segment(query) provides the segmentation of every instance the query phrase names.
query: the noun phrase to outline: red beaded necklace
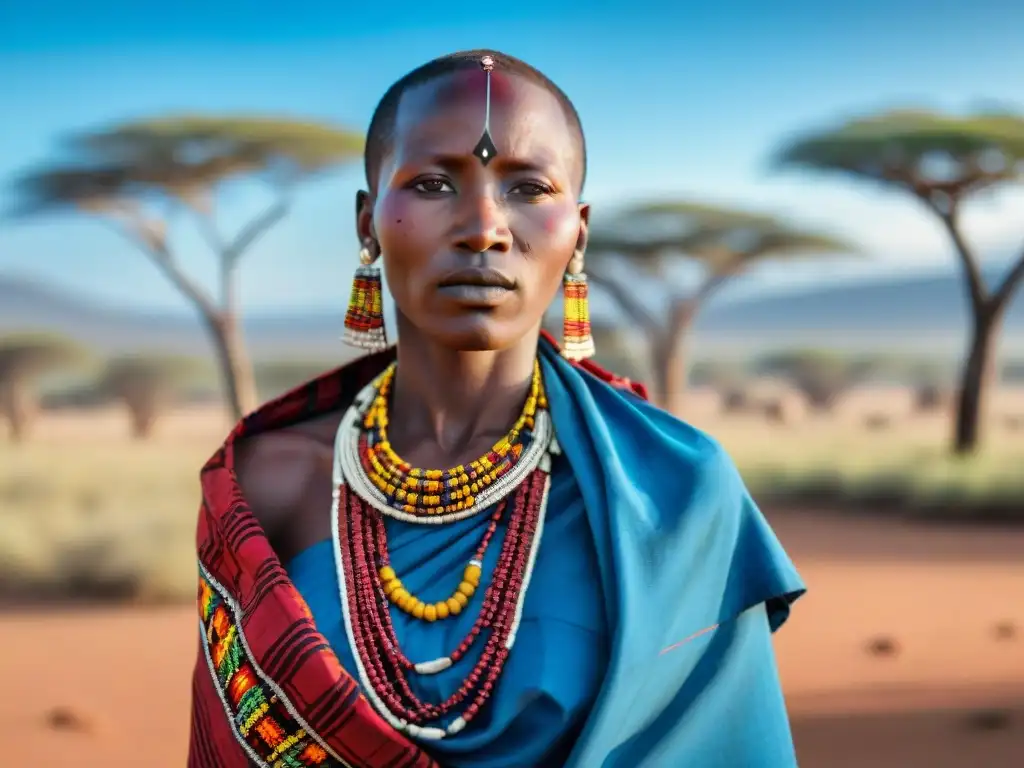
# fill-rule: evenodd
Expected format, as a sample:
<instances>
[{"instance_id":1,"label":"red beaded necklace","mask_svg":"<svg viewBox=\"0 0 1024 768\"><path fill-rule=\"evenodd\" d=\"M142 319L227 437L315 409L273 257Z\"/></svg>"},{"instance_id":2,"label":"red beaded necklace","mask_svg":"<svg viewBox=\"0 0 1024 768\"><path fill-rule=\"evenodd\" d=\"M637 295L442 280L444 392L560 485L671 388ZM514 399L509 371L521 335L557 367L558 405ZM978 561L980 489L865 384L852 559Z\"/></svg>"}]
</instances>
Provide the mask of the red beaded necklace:
<instances>
[{"instance_id":1,"label":"red beaded necklace","mask_svg":"<svg viewBox=\"0 0 1024 768\"><path fill-rule=\"evenodd\" d=\"M372 704L392 726L422 739L439 739L460 732L477 714L492 693L512 649L533 564L541 538L549 484L550 452L556 450L546 409L537 412L537 431L549 444L519 485L498 501L474 561L478 562L500 523L505 522L506 530L497 562L475 622L456 649L449 656L415 664L400 649L389 611L395 589L380 577L383 570L390 570L382 505L357 493L366 484L352 483L354 472L365 472L365 468L346 461L342 441L352 439L364 423L363 411L372 400L373 391L363 393L339 427L335 464L335 500L333 515L339 581L345 624L362 686ZM412 674L435 674L461 661L482 635L484 644L479 658L455 693L445 701L431 704L418 699L408 683ZM445 727L440 720L458 714Z\"/></svg>"}]
</instances>

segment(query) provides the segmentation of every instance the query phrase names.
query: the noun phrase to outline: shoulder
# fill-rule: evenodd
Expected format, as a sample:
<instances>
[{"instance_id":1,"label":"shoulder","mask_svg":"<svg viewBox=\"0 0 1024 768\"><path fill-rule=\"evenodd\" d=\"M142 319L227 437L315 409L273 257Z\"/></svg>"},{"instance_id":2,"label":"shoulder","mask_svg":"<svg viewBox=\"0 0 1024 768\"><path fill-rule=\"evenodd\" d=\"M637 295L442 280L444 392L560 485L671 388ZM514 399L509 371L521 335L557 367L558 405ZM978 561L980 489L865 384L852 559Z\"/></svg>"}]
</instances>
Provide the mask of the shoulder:
<instances>
[{"instance_id":1,"label":"shoulder","mask_svg":"<svg viewBox=\"0 0 1024 768\"><path fill-rule=\"evenodd\" d=\"M662 450L670 457L671 464L664 471L674 476L670 483L675 489L673 495L678 502L673 506L676 514L700 518L719 536L727 540L737 535L739 527L755 507L737 465L725 447L713 435L661 411L664 417L651 419ZM641 410L654 410L653 406L642 404Z\"/></svg>"},{"instance_id":2,"label":"shoulder","mask_svg":"<svg viewBox=\"0 0 1024 768\"><path fill-rule=\"evenodd\" d=\"M640 571L643 583L654 586L654 593L673 594L681 584L700 585L699 592L719 597L681 618L695 629L735 615L754 604L776 596L799 592L803 588L786 554L746 488L736 464L721 443L710 434L595 376L578 374L579 369L560 362L549 355L549 400L557 438L578 480L592 523L607 530L603 535L623 557L623 563Z\"/></svg>"},{"instance_id":3,"label":"shoulder","mask_svg":"<svg viewBox=\"0 0 1024 768\"><path fill-rule=\"evenodd\" d=\"M678 434L687 436L691 448L688 468L690 493L686 504L680 506L679 513L689 515L698 524L695 530L702 531L704 554L713 556L722 579L720 621L737 616L754 606L763 603L767 608L771 630L777 629L788 618L789 606L806 590L803 581L777 535L749 491L735 462L723 446L713 436L684 423Z\"/></svg>"},{"instance_id":4,"label":"shoulder","mask_svg":"<svg viewBox=\"0 0 1024 768\"><path fill-rule=\"evenodd\" d=\"M723 500L730 501L734 505L749 495L739 470L731 455L719 441L708 433L685 422L680 422L680 426L676 431L676 439L683 439L688 445L689 464L695 491L701 493L713 493Z\"/></svg>"},{"instance_id":5,"label":"shoulder","mask_svg":"<svg viewBox=\"0 0 1024 768\"><path fill-rule=\"evenodd\" d=\"M287 524L301 504L307 492L317 478L331 474L334 435L341 413L330 413L288 428L268 431L241 440L236 447L235 468L240 489L253 514L271 539Z\"/></svg>"},{"instance_id":6,"label":"shoulder","mask_svg":"<svg viewBox=\"0 0 1024 768\"><path fill-rule=\"evenodd\" d=\"M591 360L582 360L573 364L614 388L631 394L645 401L649 401L649 394L646 386L641 382L632 380L628 377L621 376Z\"/></svg>"},{"instance_id":7,"label":"shoulder","mask_svg":"<svg viewBox=\"0 0 1024 768\"><path fill-rule=\"evenodd\" d=\"M685 572L677 571L676 576L700 585L717 598L715 623L726 622L758 604L765 604L773 632L787 619L790 606L806 589L789 555L751 494L734 460L719 441L704 431L670 416L657 431L666 445L674 448L674 462L662 471L672 478L666 482L671 490L656 497L659 546L664 558L677 557L685 566Z\"/></svg>"}]
</instances>

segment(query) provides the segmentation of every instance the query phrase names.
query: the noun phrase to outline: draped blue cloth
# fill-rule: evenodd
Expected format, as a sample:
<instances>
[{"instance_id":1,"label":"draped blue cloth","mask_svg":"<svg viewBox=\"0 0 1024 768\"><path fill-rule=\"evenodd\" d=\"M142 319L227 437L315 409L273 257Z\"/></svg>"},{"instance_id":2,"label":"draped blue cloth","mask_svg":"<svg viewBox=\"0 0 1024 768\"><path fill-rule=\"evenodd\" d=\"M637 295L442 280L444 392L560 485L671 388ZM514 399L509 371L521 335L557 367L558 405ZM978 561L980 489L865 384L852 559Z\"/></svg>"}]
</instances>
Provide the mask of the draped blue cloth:
<instances>
[{"instance_id":1,"label":"draped blue cloth","mask_svg":"<svg viewBox=\"0 0 1024 768\"><path fill-rule=\"evenodd\" d=\"M540 355L555 431L564 455L554 464L547 522L516 645L491 700L465 732L426 746L442 764L451 768L508 768L538 765L572 768L788 768L796 762L770 636L788 617L790 604L804 591L803 583L721 447L705 433L565 362L548 343L541 341ZM451 526L413 526L387 521L392 564L412 590L426 600L443 598L478 544L486 523L484 514ZM356 670L343 627L331 545L327 541L301 553L287 568L345 669ZM474 611L431 625L391 612L404 652L415 661L450 653L473 621ZM412 679L415 693L432 702L446 697L459 686L476 654L440 675ZM497 535L485 562L485 580L500 549Z\"/></svg>"},{"instance_id":2,"label":"draped blue cloth","mask_svg":"<svg viewBox=\"0 0 1024 768\"><path fill-rule=\"evenodd\" d=\"M598 560L578 484L564 457L555 460L544 532L515 645L492 696L468 728L455 737L427 745L433 756L447 768L490 768L564 764L597 696L607 666L610 635L600 583ZM422 526L386 519L390 560L408 589L428 603L449 598L491 521L487 511L472 518L443 526ZM332 542L326 540L300 553L287 567L291 579L308 604L318 628L331 645L344 668L354 674L357 667L343 626ZM478 616L479 597L460 615L430 624L392 609L392 620L401 649L415 662L447 656L457 647ZM487 636L482 634L466 657L452 668L431 676L410 675L409 685L421 700L439 703L457 690L479 657ZM500 526L485 554L482 585L486 584L499 556L504 528ZM455 715L441 721L446 726Z\"/></svg>"}]
</instances>

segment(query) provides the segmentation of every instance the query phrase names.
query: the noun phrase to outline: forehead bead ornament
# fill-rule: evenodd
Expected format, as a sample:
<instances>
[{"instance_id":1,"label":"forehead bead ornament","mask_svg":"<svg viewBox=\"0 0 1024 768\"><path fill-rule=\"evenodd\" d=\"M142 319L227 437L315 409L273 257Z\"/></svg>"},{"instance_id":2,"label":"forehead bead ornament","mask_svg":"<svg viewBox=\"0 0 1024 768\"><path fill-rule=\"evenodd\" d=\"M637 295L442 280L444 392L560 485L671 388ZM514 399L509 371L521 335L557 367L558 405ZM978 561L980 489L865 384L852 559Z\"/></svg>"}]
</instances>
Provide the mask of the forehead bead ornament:
<instances>
[{"instance_id":1,"label":"forehead bead ornament","mask_svg":"<svg viewBox=\"0 0 1024 768\"><path fill-rule=\"evenodd\" d=\"M472 152L481 162L485 167L497 154L497 150L490 135L491 87L491 76L495 63L493 57L486 55L480 59L480 65L486 76L486 87L485 116L482 136Z\"/></svg>"}]
</instances>

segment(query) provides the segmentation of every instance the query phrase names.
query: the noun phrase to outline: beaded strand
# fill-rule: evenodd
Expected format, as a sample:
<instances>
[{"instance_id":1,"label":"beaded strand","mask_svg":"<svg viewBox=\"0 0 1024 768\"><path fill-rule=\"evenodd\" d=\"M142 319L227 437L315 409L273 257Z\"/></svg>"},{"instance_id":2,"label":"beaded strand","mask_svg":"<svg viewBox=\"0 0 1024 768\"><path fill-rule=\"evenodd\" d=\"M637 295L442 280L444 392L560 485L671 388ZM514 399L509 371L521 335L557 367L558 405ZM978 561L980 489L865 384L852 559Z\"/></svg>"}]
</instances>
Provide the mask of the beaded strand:
<instances>
[{"instance_id":1,"label":"beaded strand","mask_svg":"<svg viewBox=\"0 0 1024 768\"><path fill-rule=\"evenodd\" d=\"M535 362L529 393L519 417L509 433L496 442L488 453L466 465L460 465L446 470L414 468L394 452L388 436L388 400L397 367L393 364L377 379L356 440L356 452L366 480L375 490L374 496L402 519L417 518L453 520L462 519L492 504L495 496L502 497L522 481L522 473L514 471L521 461L535 461L529 449L538 436L537 413L546 412L547 406L539 363ZM509 480L519 481L509 487Z\"/></svg>"},{"instance_id":2,"label":"beaded strand","mask_svg":"<svg viewBox=\"0 0 1024 768\"><path fill-rule=\"evenodd\" d=\"M379 408L382 381L389 381L394 369L364 390L343 419L336 438L332 522L339 587L347 636L354 653L358 676L370 702L392 727L422 739L441 739L459 732L475 717L491 695L514 644L533 567L542 536L550 479L550 453L557 452L538 367L523 414L516 423L525 445L505 472L474 498L473 506L444 514L396 509L378 485L367 478L375 464L358 453L368 428L380 428L381 415L366 418L376 402ZM456 515L459 520L497 502L488 526L454 593L449 599L428 605L408 592L391 566L383 515L437 524ZM392 605L428 622L460 613L480 586L483 556L503 520L506 528L495 569L486 588L479 614L462 641L448 656L415 664L400 649L388 606ZM431 703L418 700L408 683L410 674L437 674L462 660L482 635L487 635L479 657L459 688L445 702ZM434 477L395 465L412 477L438 481ZM506 456L519 438L510 432ZM447 727L440 727L439 719L455 714ZM451 470L445 479L465 482Z\"/></svg>"},{"instance_id":3,"label":"beaded strand","mask_svg":"<svg viewBox=\"0 0 1024 768\"><path fill-rule=\"evenodd\" d=\"M444 600L431 604L425 603L407 590L391 566L385 536L378 539L378 560L381 564L378 574L386 599L400 609L416 618L431 622L458 615L474 595L480 583L484 556L498 526L505 505L502 501L493 514L479 546L463 571L462 579L450 597Z\"/></svg>"},{"instance_id":4,"label":"beaded strand","mask_svg":"<svg viewBox=\"0 0 1024 768\"><path fill-rule=\"evenodd\" d=\"M509 527L510 545L504 547L483 609L464 639L452 654L431 664L432 670L423 670L424 665L412 664L401 653L386 608L382 613L379 581L374 579L366 558L356 555L363 547L366 534L366 520L360 513L362 506L358 499L347 499L347 519L339 527L339 545L356 556L344 558L339 571L339 583L344 585L343 613L361 681L372 703L393 727L424 739L438 739L458 733L472 720L489 697L514 644L524 596L543 523L541 519L549 482L546 472L538 471L516 495L515 525ZM408 684L409 665L419 674L448 668L462 658L486 629L490 632L478 660L464 682L448 700L439 704L420 702ZM471 701L446 728L426 725L450 713L467 699Z\"/></svg>"}]
</instances>

